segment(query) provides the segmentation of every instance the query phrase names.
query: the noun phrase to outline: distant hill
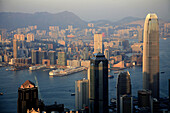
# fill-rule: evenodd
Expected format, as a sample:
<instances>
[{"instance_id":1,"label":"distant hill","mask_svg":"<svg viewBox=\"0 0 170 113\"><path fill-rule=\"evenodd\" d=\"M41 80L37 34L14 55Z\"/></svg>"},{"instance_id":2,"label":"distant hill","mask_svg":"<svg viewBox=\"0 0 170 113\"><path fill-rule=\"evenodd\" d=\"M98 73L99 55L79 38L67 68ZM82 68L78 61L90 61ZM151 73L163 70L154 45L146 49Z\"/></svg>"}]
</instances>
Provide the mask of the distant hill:
<instances>
[{"instance_id":1,"label":"distant hill","mask_svg":"<svg viewBox=\"0 0 170 113\"><path fill-rule=\"evenodd\" d=\"M65 28L69 25L73 25L73 27L77 27L82 28L88 25L87 24L87 23L78 17L78 16L71 12L65 11L64 12L56 13L58 14L53 14L45 12L41 12L32 14L28 13L18 13L4 12L0 12L0 28L5 28L10 30L18 28L25 27L29 25L37 25L38 27L38 29L48 29L48 26L52 25L56 26L60 26L64 28Z\"/></svg>"},{"instance_id":2,"label":"distant hill","mask_svg":"<svg viewBox=\"0 0 170 113\"><path fill-rule=\"evenodd\" d=\"M129 23L136 21L144 20L144 18L133 17L129 16L130 17L126 17L118 21L114 22L115 25L118 25L123 24L121 25Z\"/></svg>"}]
</instances>

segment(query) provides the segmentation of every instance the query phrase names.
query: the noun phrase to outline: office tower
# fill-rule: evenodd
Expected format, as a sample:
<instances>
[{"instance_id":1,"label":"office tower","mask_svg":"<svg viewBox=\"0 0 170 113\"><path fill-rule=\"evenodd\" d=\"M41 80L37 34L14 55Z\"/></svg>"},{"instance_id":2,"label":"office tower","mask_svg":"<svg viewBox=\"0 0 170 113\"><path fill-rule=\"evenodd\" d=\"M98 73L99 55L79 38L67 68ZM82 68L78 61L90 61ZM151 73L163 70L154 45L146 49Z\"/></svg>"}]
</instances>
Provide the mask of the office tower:
<instances>
[{"instance_id":1,"label":"office tower","mask_svg":"<svg viewBox=\"0 0 170 113\"><path fill-rule=\"evenodd\" d=\"M67 65L67 58L65 57L67 57L65 52L58 52L58 65L65 66Z\"/></svg>"},{"instance_id":2,"label":"office tower","mask_svg":"<svg viewBox=\"0 0 170 113\"><path fill-rule=\"evenodd\" d=\"M158 18L156 14L148 14L146 17L144 27L144 34L143 51L143 88L146 89L151 90L153 99L154 98L159 98L159 29Z\"/></svg>"},{"instance_id":3,"label":"office tower","mask_svg":"<svg viewBox=\"0 0 170 113\"><path fill-rule=\"evenodd\" d=\"M138 107L141 108L145 108L143 107L148 108L151 110L152 105L152 101L151 92L150 90L139 90L138 93Z\"/></svg>"},{"instance_id":4,"label":"office tower","mask_svg":"<svg viewBox=\"0 0 170 113\"><path fill-rule=\"evenodd\" d=\"M133 113L133 97L130 95L122 95L120 98L120 113Z\"/></svg>"},{"instance_id":5,"label":"office tower","mask_svg":"<svg viewBox=\"0 0 170 113\"><path fill-rule=\"evenodd\" d=\"M79 80L75 81L75 104L76 110L84 109L85 107L89 105L89 81L86 79L81 79L83 80Z\"/></svg>"},{"instance_id":6,"label":"office tower","mask_svg":"<svg viewBox=\"0 0 170 113\"><path fill-rule=\"evenodd\" d=\"M47 58L47 52L45 51L37 51L39 52L38 55L38 60L39 64L42 64L42 60Z\"/></svg>"},{"instance_id":7,"label":"office tower","mask_svg":"<svg viewBox=\"0 0 170 113\"><path fill-rule=\"evenodd\" d=\"M13 42L13 58L18 58L18 41L14 39Z\"/></svg>"},{"instance_id":8,"label":"office tower","mask_svg":"<svg viewBox=\"0 0 170 113\"><path fill-rule=\"evenodd\" d=\"M118 75L117 84L117 113L120 113L120 98L121 96L126 94L127 95L131 95L131 81L129 72L128 71L126 72L122 72Z\"/></svg>"},{"instance_id":9,"label":"office tower","mask_svg":"<svg viewBox=\"0 0 170 113\"><path fill-rule=\"evenodd\" d=\"M32 57L32 63L35 64L39 64L39 56L38 58L39 54L38 56L39 52L36 50L32 50L31 59Z\"/></svg>"},{"instance_id":10,"label":"office tower","mask_svg":"<svg viewBox=\"0 0 170 113\"><path fill-rule=\"evenodd\" d=\"M103 53L103 49L104 49L102 41L102 34L97 33L99 34L94 34L94 53L99 53L97 52Z\"/></svg>"},{"instance_id":11,"label":"office tower","mask_svg":"<svg viewBox=\"0 0 170 113\"><path fill-rule=\"evenodd\" d=\"M108 61L103 54L99 53L95 53L93 58L91 58L90 63L90 82L89 101L89 113L108 113Z\"/></svg>"},{"instance_id":12,"label":"office tower","mask_svg":"<svg viewBox=\"0 0 170 113\"><path fill-rule=\"evenodd\" d=\"M110 57L109 54L109 49L105 49L104 52L104 54L107 60L108 58L108 61Z\"/></svg>"},{"instance_id":13,"label":"office tower","mask_svg":"<svg viewBox=\"0 0 170 113\"><path fill-rule=\"evenodd\" d=\"M143 29L141 28L139 29L138 30L138 41L139 43L143 43Z\"/></svg>"},{"instance_id":14,"label":"office tower","mask_svg":"<svg viewBox=\"0 0 170 113\"><path fill-rule=\"evenodd\" d=\"M32 108L37 109L38 107L38 89L35 85L35 84L28 80L26 82L21 85L22 86L18 88L18 94L17 109L17 113L27 113L27 109L30 109L31 111Z\"/></svg>"},{"instance_id":15,"label":"office tower","mask_svg":"<svg viewBox=\"0 0 170 113\"><path fill-rule=\"evenodd\" d=\"M56 52L54 51L49 51L48 54L48 58L50 61L50 65L55 65L56 63Z\"/></svg>"}]
</instances>

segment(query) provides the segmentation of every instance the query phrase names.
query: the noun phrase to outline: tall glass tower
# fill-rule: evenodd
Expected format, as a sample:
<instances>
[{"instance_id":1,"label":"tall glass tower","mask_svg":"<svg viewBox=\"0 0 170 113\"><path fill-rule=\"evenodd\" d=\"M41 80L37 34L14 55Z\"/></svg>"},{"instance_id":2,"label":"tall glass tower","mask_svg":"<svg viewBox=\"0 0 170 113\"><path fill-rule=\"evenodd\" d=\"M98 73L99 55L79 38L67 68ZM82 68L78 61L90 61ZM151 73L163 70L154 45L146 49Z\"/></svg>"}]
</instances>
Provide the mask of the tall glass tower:
<instances>
[{"instance_id":1,"label":"tall glass tower","mask_svg":"<svg viewBox=\"0 0 170 113\"><path fill-rule=\"evenodd\" d=\"M144 34L143 51L143 88L146 89L151 90L152 92L152 97L157 98L158 100L159 96L159 27L158 18L156 14L148 14L146 17L144 27Z\"/></svg>"},{"instance_id":2,"label":"tall glass tower","mask_svg":"<svg viewBox=\"0 0 170 113\"><path fill-rule=\"evenodd\" d=\"M122 113L119 111L122 111L120 106L122 106L120 104L121 96L126 95L131 96L131 83L130 74L127 70L127 72L122 72L118 75L117 84L117 113Z\"/></svg>"},{"instance_id":3,"label":"tall glass tower","mask_svg":"<svg viewBox=\"0 0 170 113\"><path fill-rule=\"evenodd\" d=\"M95 53L93 58L91 58L90 63L90 75L89 79L90 83L89 92L89 113L108 113L108 61L103 54L99 53Z\"/></svg>"}]
</instances>

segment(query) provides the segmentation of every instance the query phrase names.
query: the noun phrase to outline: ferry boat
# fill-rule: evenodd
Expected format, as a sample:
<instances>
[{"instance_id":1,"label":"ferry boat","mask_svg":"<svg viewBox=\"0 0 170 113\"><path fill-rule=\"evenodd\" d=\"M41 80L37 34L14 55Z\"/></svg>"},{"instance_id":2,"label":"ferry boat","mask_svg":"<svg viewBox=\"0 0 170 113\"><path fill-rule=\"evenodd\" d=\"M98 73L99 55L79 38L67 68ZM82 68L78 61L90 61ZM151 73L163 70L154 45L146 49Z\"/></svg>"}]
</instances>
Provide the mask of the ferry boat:
<instances>
[{"instance_id":1,"label":"ferry boat","mask_svg":"<svg viewBox=\"0 0 170 113\"><path fill-rule=\"evenodd\" d=\"M46 67L45 63L44 65L34 66L29 67L29 70L36 70L41 69Z\"/></svg>"},{"instance_id":2,"label":"ferry boat","mask_svg":"<svg viewBox=\"0 0 170 113\"><path fill-rule=\"evenodd\" d=\"M67 75L81 71L85 70L85 67L76 67L78 68L74 67L70 67L72 68L68 68L64 70L60 69L62 70L53 70L49 72L50 77L51 75L56 76L63 76Z\"/></svg>"},{"instance_id":3,"label":"ferry boat","mask_svg":"<svg viewBox=\"0 0 170 113\"><path fill-rule=\"evenodd\" d=\"M52 75L56 75L62 70L60 69L56 69L58 70L53 70L49 72L50 77Z\"/></svg>"}]
</instances>

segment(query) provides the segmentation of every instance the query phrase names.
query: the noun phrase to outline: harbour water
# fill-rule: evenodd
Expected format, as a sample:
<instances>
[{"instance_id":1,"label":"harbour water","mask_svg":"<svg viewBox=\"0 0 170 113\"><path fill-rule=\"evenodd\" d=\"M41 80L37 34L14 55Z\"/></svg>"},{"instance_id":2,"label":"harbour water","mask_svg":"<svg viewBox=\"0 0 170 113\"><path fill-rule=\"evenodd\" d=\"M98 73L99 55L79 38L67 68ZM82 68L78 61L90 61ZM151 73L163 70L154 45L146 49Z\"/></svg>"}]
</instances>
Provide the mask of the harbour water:
<instances>
[{"instance_id":1,"label":"harbour water","mask_svg":"<svg viewBox=\"0 0 170 113\"><path fill-rule=\"evenodd\" d=\"M16 113L17 111L17 107L18 87L22 84L27 80L31 80L33 82L38 86L39 90L39 98L43 100L46 105L53 104L54 104L55 100L58 104L64 104L66 108L73 109L74 109L75 101L75 97L70 94L75 92L75 80L79 80L85 78L87 78L87 72L85 71L80 72L72 74L67 76L59 77L55 77L51 78L48 74L50 70L46 71L39 70L33 71L31 72L27 70L15 71L6 71L6 67L1 67L0 70L0 92L3 92L3 95L0 95L0 113ZM164 73L160 73L160 96L163 97L168 97L168 79L170 79L170 48L169 50L170 39L165 40L161 39L160 40L160 72L166 72ZM124 69L129 71L131 75L132 89L133 96L137 96L137 91L142 88L142 67L131 67L133 68L126 69ZM113 79L109 79L109 98L116 98L116 86L117 76L115 75ZM111 71L111 75L115 72Z\"/></svg>"}]
</instances>

